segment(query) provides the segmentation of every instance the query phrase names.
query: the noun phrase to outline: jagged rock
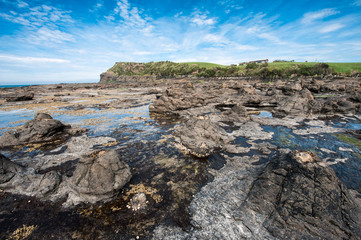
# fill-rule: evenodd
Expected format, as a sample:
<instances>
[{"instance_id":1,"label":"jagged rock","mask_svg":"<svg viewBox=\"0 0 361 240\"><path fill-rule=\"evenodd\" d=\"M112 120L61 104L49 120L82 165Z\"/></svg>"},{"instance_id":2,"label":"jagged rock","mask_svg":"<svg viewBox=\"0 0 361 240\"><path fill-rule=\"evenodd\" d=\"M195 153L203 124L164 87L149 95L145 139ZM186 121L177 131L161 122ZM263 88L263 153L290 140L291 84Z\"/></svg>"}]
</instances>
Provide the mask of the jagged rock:
<instances>
[{"instance_id":1,"label":"jagged rock","mask_svg":"<svg viewBox=\"0 0 361 240\"><path fill-rule=\"evenodd\" d=\"M132 176L128 165L122 162L117 152L113 150L107 151L97 151L80 159L76 168L68 183L71 190L67 203L75 204L81 202L87 202L94 203L98 201L104 201L109 200L116 195L121 188L127 183L128 183Z\"/></svg>"},{"instance_id":2,"label":"jagged rock","mask_svg":"<svg viewBox=\"0 0 361 240\"><path fill-rule=\"evenodd\" d=\"M28 176L31 182L30 186L26 189L27 194L33 196L40 197L44 197L57 191L57 189L61 181L61 178L58 172L54 171L50 171L44 174L37 174L32 176Z\"/></svg>"},{"instance_id":3,"label":"jagged rock","mask_svg":"<svg viewBox=\"0 0 361 240\"><path fill-rule=\"evenodd\" d=\"M30 92L18 92L12 95L8 96L5 97L5 98L7 102L13 102L22 101L26 101L33 100L34 96L34 93Z\"/></svg>"},{"instance_id":4,"label":"jagged rock","mask_svg":"<svg viewBox=\"0 0 361 240\"><path fill-rule=\"evenodd\" d=\"M0 155L0 185L9 181L18 173L22 170L21 166L13 162L12 162L7 158L1 154Z\"/></svg>"},{"instance_id":5,"label":"jagged rock","mask_svg":"<svg viewBox=\"0 0 361 240\"><path fill-rule=\"evenodd\" d=\"M238 91L238 94L241 95L254 95L256 94L256 90L253 86L247 85L246 86L242 86Z\"/></svg>"},{"instance_id":6,"label":"jagged rock","mask_svg":"<svg viewBox=\"0 0 361 240\"><path fill-rule=\"evenodd\" d=\"M280 117L284 117L288 115L304 115L308 113L309 111L309 107L310 103L308 102L312 101L312 97L307 93L309 92L304 92L305 98L301 95L296 94L292 96L288 97L283 97L279 98L278 105L274 110L275 116Z\"/></svg>"},{"instance_id":7,"label":"jagged rock","mask_svg":"<svg viewBox=\"0 0 361 240\"><path fill-rule=\"evenodd\" d=\"M259 228L263 227L269 232L271 236L284 239L359 239L361 231L361 222L359 208L354 201L343 184L336 176L333 170L321 162L319 158L311 152L296 151L291 154L276 157L271 161L253 184L247 198L243 203L234 213L237 220L245 223L251 232L257 233Z\"/></svg>"},{"instance_id":8,"label":"jagged rock","mask_svg":"<svg viewBox=\"0 0 361 240\"><path fill-rule=\"evenodd\" d=\"M317 156L310 152L300 151L289 153L280 153L274 156L265 167L255 167L258 158L240 157L234 157L228 160L226 165L216 173L213 181L202 188L192 201L189 208L192 226L191 230L185 232L176 227L160 226L155 230L153 239L163 238L172 239L360 239L361 233L360 208L343 184L336 176L333 170L321 161Z\"/></svg>"},{"instance_id":9,"label":"jagged rock","mask_svg":"<svg viewBox=\"0 0 361 240\"><path fill-rule=\"evenodd\" d=\"M117 75L114 73L110 71L109 71L102 73L100 76L100 83L112 83L117 80Z\"/></svg>"},{"instance_id":10,"label":"jagged rock","mask_svg":"<svg viewBox=\"0 0 361 240\"><path fill-rule=\"evenodd\" d=\"M196 92L188 93L181 89L170 88L165 91L165 93L151 105L149 107L149 112L162 113L170 113L179 110L183 110L194 107L199 107L205 105L204 97Z\"/></svg>"},{"instance_id":11,"label":"jagged rock","mask_svg":"<svg viewBox=\"0 0 361 240\"><path fill-rule=\"evenodd\" d=\"M326 113L341 113L345 114L350 113L355 113L356 109L357 109L357 105L345 99L330 99L325 102L321 111L321 112Z\"/></svg>"},{"instance_id":12,"label":"jagged rock","mask_svg":"<svg viewBox=\"0 0 361 240\"><path fill-rule=\"evenodd\" d=\"M283 93L286 95L291 95L302 90L302 87L300 83L298 82L287 82L283 88L282 89Z\"/></svg>"},{"instance_id":13,"label":"jagged rock","mask_svg":"<svg viewBox=\"0 0 361 240\"><path fill-rule=\"evenodd\" d=\"M71 129L71 125L65 125L61 122L52 118L49 114L42 113L38 113L33 120L28 121L21 128L16 131L12 131L6 132L0 137L0 147L8 147L25 144L32 143L51 142L60 139L66 139L72 135L87 131L84 129Z\"/></svg>"},{"instance_id":14,"label":"jagged rock","mask_svg":"<svg viewBox=\"0 0 361 240\"><path fill-rule=\"evenodd\" d=\"M231 141L230 136L229 138L224 130L214 123L212 123L210 119L203 117L201 118L191 118L186 121L181 125L177 126L174 132L175 139L183 150L187 151L186 152L198 157L206 157L210 155L217 149L221 149L227 142Z\"/></svg>"},{"instance_id":15,"label":"jagged rock","mask_svg":"<svg viewBox=\"0 0 361 240\"><path fill-rule=\"evenodd\" d=\"M33 171L31 169L27 169L11 161L0 154L0 187L5 189L8 192L16 193L26 195L40 197L44 197L56 191L60 183L61 179L58 173L54 171L50 171L44 174L37 174Z\"/></svg>"}]
</instances>

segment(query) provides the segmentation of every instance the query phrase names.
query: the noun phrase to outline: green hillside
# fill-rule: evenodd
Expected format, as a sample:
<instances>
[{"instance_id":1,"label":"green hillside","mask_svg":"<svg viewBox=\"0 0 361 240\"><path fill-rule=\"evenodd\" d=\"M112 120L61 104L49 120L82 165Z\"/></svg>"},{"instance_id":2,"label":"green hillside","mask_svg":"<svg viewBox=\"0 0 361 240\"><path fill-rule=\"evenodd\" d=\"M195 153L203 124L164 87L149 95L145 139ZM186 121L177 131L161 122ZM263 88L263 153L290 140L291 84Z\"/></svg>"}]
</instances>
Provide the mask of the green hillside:
<instances>
[{"instance_id":1,"label":"green hillside","mask_svg":"<svg viewBox=\"0 0 361 240\"><path fill-rule=\"evenodd\" d=\"M203 62L185 62L185 64L192 65L196 65L201 68L206 68L208 69L218 67L226 67L223 65L213 63Z\"/></svg>"},{"instance_id":2,"label":"green hillside","mask_svg":"<svg viewBox=\"0 0 361 240\"><path fill-rule=\"evenodd\" d=\"M229 66L212 63L202 62L193 62L177 63L169 61L161 61L159 62L138 63L132 62L118 62L111 68L108 71L113 73L117 76L155 76L159 78L198 77L257 77L270 80L280 78L288 78L292 76L313 76L343 74L348 74L361 73L361 63L328 63L306 62L278 62L255 64L257 63L250 63L238 66L234 64Z\"/></svg>"},{"instance_id":3,"label":"green hillside","mask_svg":"<svg viewBox=\"0 0 361 240\"><path fill-rule=\"evenodd\" d=\"M357 62L353 63L326 63L332 68L333 68L336 73L344 73L349 74L353 71L361 72L361 62ZM269 68L272 69L284 69L289 68L293 66L302 65L309 66L313 66L317 64L317 62L273 62L268 64Z\"/></svg>"}]
</instances>

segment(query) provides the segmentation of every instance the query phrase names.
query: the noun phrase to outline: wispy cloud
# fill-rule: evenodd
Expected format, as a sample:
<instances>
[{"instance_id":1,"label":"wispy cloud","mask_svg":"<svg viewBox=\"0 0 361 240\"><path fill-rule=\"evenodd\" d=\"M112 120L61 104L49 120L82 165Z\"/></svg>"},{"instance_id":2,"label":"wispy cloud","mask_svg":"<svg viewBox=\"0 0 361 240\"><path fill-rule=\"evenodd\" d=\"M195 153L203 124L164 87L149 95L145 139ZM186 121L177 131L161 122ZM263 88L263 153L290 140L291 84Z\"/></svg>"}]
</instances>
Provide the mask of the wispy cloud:
<instances>
[{"instance_id":1,"label":"wispy cloud","mask_svg":"<svg viewBox=\"0 0 361 240\"><path fill-rule=\"evenodd\" d=\"M93 5L91 9L88 10L91 12L95 12L99 11L103 6L104 8L104 1L102 0L98 0L95 5Z\"/></svg>"},{"instance_id":2,"label":"wispy cloud","mask_svg":"<svg viewBox=\"0 0 361 240\"><path fill-rule=\"evenodd\" d=\"M327 8L318 11L305 13L301 21L301 22L305 24L309 24L315 21L316 20L320 20L330 16L335 15L339 13L340 12L332 8Z\"/></svg>"},{"instance_id":3,"label":"wispy cloud","mask_svg":"<svg viewBox=\"0 0 361 240\"><path fill-rule=\"evenodd\" d=\"M208 15L208 12L202 13L198 11L197 10L194 14L193 12L193 17L191 18L191 22L199 26L207 26L216 24L217 22L216 18L210 18L206 15Z\"/></svg>"},{"instance_id":4,"label":"wispy cloud","mask_svg":"<svg viewBox=\"0 0 361 240\"><path fill-rule=\"evenodd\" d=\"M42 6L38 6L31 8L27 8L25 12L19 12L11 11L8 13L1 13L0 16L1 17L9 21L23 25L31 28L35 27L44 26L53 26L58 23L69 23L73 22L71 16L69 15L70 11L63 11L53 7L45 5L40 5ZM25 2L21 2L21 7L24 8L29 6L27 3L25 6Z\"/></svg>"},{"instance_id":5,"label":"wispy cloud","mask_svg":"<svg viewBox=\"0 0 361 240\"><path fill-rule=\"evenodd\" d=\"M35 57L23 56L5 55L0 55L0 59L1 61L10 62L17 62L30 64L33 63L70 63L70 61L69 60L53 58L45 58Z\"/></svg>"},{"instance_id":6,"label":"wispy cloud","mask_svg":"<svg viewBox=\"0 0 361 240\"><path fill-rule=\"evenodd\" d=\"M60 29L75 22L70 15L71 11L64 11L55 7L46 5L37 6L31 7L25 2L21 1L17 1L17 8L22 8L17 11L9 11L9 13L0 13L0 17L8 21L18 24L22 25L26 28L19 34L18 39L22 39L22 40L31 44L48 45L57 44L69 41L73 43L74 39L72 35L61 30Z\"/></svg>"},{"instance_id":7,"label":"wispy cloud","mask_svg":"<svg viewBox=\"0 0 361 240\"><path fill-rule=\"evenodd\" d=\"M335 24L331 24L324 27L319 30L320 33L327 33L336 31L346 26L342 25L344 24L337 23L333 23Z\"/></svg>"},{"instance_id":8,"label":"wispy cloud","mask_svg":"<svg viewBox=\"0 0 361 240\"><path fill-rule=\"evenodd\" d=\"M136 7L131 6L131 4L127 1L129 0L119 0L116 2L116 6L113 12L113 13L108 16L105 16L106 19L110 21L118 21L126 26L131 27L144 27L147 23L148 18L141 16L141 11Z\"/></svg>"}]
</instances>

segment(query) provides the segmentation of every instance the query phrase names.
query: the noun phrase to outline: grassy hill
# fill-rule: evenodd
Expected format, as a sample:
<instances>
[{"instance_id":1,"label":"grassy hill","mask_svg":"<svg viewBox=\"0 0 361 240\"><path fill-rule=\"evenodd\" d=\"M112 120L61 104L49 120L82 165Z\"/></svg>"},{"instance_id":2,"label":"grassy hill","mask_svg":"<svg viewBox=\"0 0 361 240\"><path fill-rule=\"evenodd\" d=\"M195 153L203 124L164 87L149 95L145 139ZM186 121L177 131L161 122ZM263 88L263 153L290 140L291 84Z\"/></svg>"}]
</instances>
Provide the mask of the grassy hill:
<instances>
[{"instance_id":1,"label":"grassy hill","mask_svg":"<svg viewBox=\"0 0 361 240\"><path fill-rule=\"evenodd\" d=\"M344 73L349 74L353 71L361 72L361 62L358 62L354 63L326 63L332 68L333 68L336 73ZM272 69L284 69L289 68L293 66L300 65L313 66L317 64L317 62L273 62L268 64L269 68Z\"/></svg>"},{"instance_id":2,"label":"grassy hill","mask_svg":"<svg viewBox=\"0 0 361 240\"><path fill-rule=\"evenodd\" d=\"M192 65L196 65L201 68L205 68L209 69L217 67L226 67L223 65L213 63L203 62L185 62L183 63L187 64L191 66Z\"/></svg>"},{"instance_id":3,"label":"grassy hill","mask_svg":"<svg viewBox=\"0 0 361 240\"><path fill-rule=\"evenodd\" d=\"M118 62L111 68L107 71L112 72L117 76L131 76L135 75L140 76L155 76L160 78L173 77L242 77L246 76L259 77L264 79L287 78L291 76L307 76L343 74L348 74L361 73L361 63L328 63L306 62L277 62L257 64L255 63L249 63L245 65L233 65L227 66L213 63L201 62L192 62L178 63L167 61L161 61L159 62L138 63L132 62Z\"/></svg>"}]
</instances>

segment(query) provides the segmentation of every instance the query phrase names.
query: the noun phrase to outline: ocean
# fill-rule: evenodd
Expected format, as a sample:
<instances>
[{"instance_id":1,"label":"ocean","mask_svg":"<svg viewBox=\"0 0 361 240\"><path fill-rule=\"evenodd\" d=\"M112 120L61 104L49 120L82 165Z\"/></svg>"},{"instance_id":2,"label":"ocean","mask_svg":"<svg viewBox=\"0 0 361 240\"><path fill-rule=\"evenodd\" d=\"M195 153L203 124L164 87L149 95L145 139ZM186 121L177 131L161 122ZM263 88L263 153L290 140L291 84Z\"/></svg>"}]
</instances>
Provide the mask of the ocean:
<instances>
[{"instance_id":1,"label":"ocean","mask_svg":"<svg viewBox=\"0 0 361 240\"><path fill-rule=\"evenodd\" d=\"M0 85L0 88L8 88L19 87L30 86L30 84L28 85Z\"/></svg>"}]
</instances>

